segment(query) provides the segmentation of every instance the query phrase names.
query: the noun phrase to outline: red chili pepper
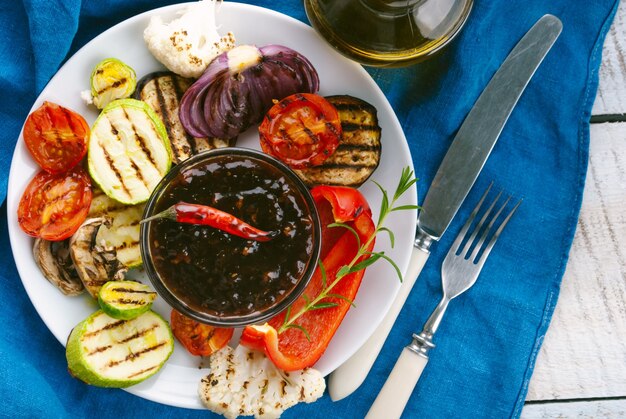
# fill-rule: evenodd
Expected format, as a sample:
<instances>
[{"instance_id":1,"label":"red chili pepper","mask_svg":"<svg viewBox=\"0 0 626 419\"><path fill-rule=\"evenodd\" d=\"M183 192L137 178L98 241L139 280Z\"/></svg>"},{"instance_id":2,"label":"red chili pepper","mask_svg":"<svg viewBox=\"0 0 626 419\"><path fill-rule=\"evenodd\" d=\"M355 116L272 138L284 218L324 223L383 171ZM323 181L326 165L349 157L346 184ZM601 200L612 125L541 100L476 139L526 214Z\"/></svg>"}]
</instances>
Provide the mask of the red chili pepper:
<instances>
[{"instance_id":1,"label":"red chili pepper","mask_svg":"<svg viewBox=\"0 0 626 419\"><path fill-rule=\"evenodd\" d=\"M263 351L277 367L286 371L299 370L314 365L324 352L351 305L345 299L336 297L328 297L321 302L334 303L336 306L309 311L298 318L294 323L306 330L310 339L298 328L290 328L279 334L277 331L284 322L285 312L269 320L264 326L247 326L243 331L240 343L248 347ZM375 226L372 220L369 206L360 192L350 188L321 186L311 190L322 222L322 260L327 276L327 283L332 282L340 268L350 263L359 250L359 244L354 236L349 230L342 228L327 228L328 224L335 222L345 222L358 233L361 244L366 243L374 234ZM349 300L354 300L364 274L364 269L343 277L330 293L340 295ZM307 299L311 300L318 296L324 285L319 267L304 292L305 297L300 298L291 306L290 314L298 313L305 304ZM367 250L372 250L374 245L373 239Z\"/></svg>"},{"instance_id":2,"label":"red chili pepper","mask_svg":"<svg viewBox=\"0 0 626 419\"><path fill-rule=\"evenodd\" d=\"M141 221L143 223L158 219L167 219L183 223L204 225L219 229L233 235L247 239L263 242L268 241L276 236L278 232L269 232L258 229L231 214L209 206L180 202L165 210Z\"/></svg>"}]
</instances>

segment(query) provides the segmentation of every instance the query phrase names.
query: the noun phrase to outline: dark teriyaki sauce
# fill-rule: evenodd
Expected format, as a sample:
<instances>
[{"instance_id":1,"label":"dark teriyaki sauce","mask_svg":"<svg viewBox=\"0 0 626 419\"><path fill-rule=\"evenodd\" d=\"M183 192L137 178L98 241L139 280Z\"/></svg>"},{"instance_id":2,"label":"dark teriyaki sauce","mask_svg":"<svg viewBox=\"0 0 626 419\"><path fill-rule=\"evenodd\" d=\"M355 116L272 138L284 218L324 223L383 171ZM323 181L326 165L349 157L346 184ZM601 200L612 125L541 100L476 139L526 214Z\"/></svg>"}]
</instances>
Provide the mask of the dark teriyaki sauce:
<instances>
[{"instance_id":1,"label":"dark teriyaki sauce","mask_svg":"<svg viewBox=\"0 0 626 419\"><path fill-rule=\"evenodd\" d=\"M193 309L222 317L247 315L264 310L279 303L293 289L303 276L309 264L313 250L313 222L306 204L291 181L269 164L259 160L238 156L223 156L217 161L201 162L184 170L169 184L156 205L155 213L163 210L180 201L211 206L227 212L260 229L268 231L281 231L278 236L267 242L258 242L234 236L212 227L179 223L167 219L151 223L150 246L155 268L170 291Z\"/></svg>"}]
</instances>

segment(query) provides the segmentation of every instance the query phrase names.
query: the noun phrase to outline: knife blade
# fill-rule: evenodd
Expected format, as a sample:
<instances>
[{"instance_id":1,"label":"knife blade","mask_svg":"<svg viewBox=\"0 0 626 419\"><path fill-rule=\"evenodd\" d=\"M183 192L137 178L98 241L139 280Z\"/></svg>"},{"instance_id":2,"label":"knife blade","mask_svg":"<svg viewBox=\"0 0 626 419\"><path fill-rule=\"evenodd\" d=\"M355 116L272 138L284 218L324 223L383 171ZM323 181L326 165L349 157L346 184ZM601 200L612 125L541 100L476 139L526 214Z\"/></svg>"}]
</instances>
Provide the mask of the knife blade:
<instances>
[{"instance_id":1,"label":"knife blade","mask_svg":"<svg viewBox=\"0 0 626 419\"><path fill-rule=\"evenodd\" d=\"M453 219L472 187L497 141L504 126L528 83L562 31L562 22L554 15L545 15L527 32L511 51L483 91L461 125L439 167L427 193L418 217L416 237L410 263L399 291L388 313L373 334L357 352L330 375L328 387L332 401L343 399L357 389L367 376L415 282L428 258L432 244L440 239Z\"/></svg>"}]
</instances>

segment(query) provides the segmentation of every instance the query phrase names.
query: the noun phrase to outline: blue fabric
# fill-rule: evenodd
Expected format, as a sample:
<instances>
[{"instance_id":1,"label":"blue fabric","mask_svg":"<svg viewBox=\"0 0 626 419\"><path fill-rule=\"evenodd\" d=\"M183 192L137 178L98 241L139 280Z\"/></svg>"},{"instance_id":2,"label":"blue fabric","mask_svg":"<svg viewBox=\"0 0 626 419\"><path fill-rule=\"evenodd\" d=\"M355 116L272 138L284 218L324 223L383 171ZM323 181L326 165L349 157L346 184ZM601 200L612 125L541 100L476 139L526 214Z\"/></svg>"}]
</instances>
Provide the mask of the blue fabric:
<instances>
[{"instance_id":1,"label":"blue fabric","mask_svg":"<svg viewBox=\"0 0 626 419\"><path fill-rule=\"evenodd\" d=\"M577 220L586 171L589 138L588 121L597 86L603 40L619 2L615 0L529 0L522 2L478 0L464 32L443 54L421 65L396 70L370 69L397 112L409 141L419 182L419 195L423 197L451 139L488 80L520 37L545 13L553 13L563 21L564 31L521 98L466 204L432 255L369 377L357 393L335 404L326 396L316 404L293 407L284 417L363 417L402 348L420 327L440 297L440 264L463 220L486 185L491 181L525 201L496 247L475 287L452 303L436 338L437 347L431 353L431 360L405 411L405 417L519 417L536 357L552 315ZM89 387L71 378L67 372L63 347L54 339L38 316L24 292L9 249L5 203L0 226L1 263L0 346L0 415L11 417L209 417L207 412L184 410L149 402L122 391ZM109 26L146 9L172 3L168 1L136 0L3 0L0 4L0 63L1 174L0 201L4 201L11 155L22 124L33 101L66 56ZM275 9L306 21L301 1L277 2L266 0L250 2Z\"/></svg>"}]
</instances>

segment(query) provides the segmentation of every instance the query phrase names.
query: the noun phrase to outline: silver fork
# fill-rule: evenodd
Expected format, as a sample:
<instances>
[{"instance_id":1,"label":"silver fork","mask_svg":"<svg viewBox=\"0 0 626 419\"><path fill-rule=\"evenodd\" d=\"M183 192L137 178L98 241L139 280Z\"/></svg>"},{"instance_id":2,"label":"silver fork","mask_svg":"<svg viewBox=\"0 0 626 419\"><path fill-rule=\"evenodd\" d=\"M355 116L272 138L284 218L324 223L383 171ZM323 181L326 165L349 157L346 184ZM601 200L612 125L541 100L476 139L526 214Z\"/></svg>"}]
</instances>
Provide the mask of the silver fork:
<instances>
[{"instance_id":1,"label":"silver fork","mask_svg":"<svg viewBox=\"0 0 626 419\"><path fill-rule=\"evenodd\" d=\"M399 418L416 384L428 361L428 352L435 347L432 339L441 321L450 301L470 288L476 281L495 243L505 227L521 203L520 201L511 209L501 222L494 233L490 234L512 197L507 198L494 213L495 208L503 193L501 191L487 209L471 232L470 229L492 186L490 185L470 215L467 221L459 233L443 262L441 275L443 294L442 298L419 334L413 334L413 342L404 348L394 367L368 413L366 419Z\"/></svg>"}]
</instances>

